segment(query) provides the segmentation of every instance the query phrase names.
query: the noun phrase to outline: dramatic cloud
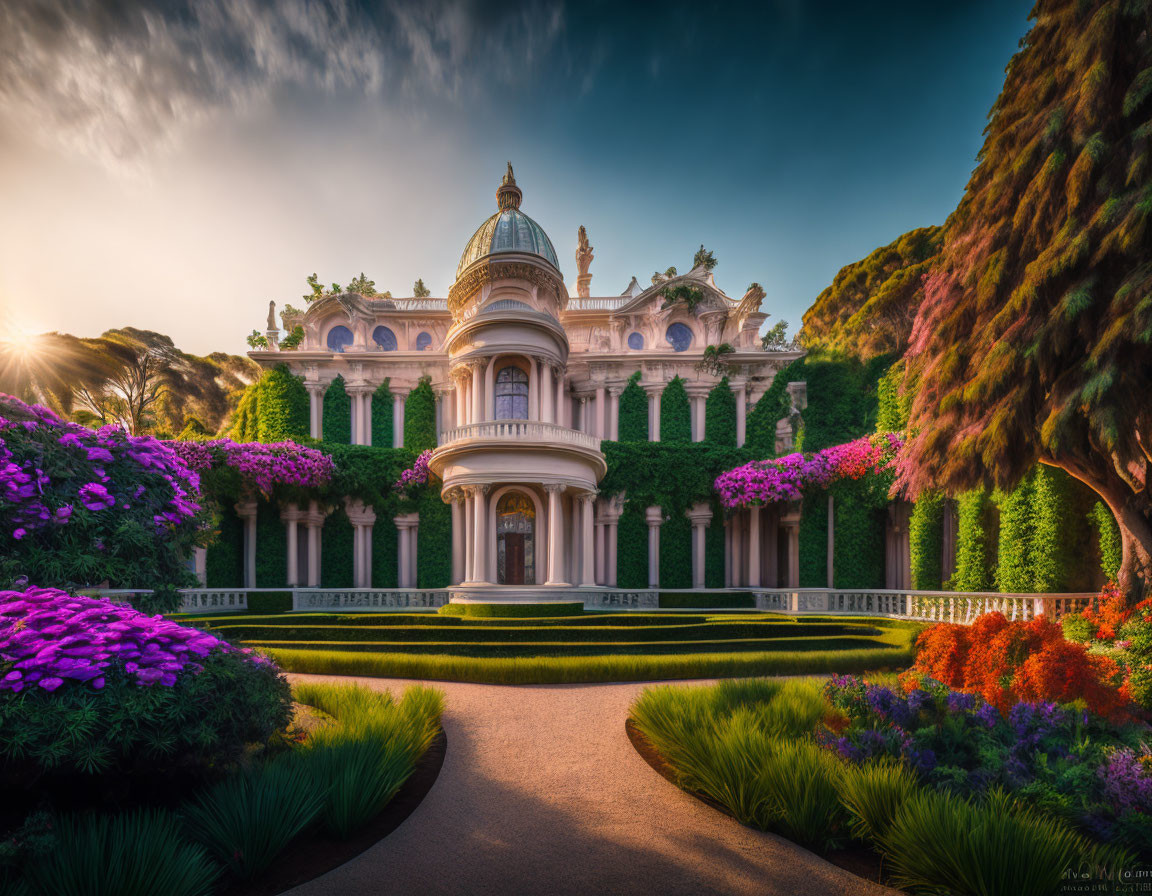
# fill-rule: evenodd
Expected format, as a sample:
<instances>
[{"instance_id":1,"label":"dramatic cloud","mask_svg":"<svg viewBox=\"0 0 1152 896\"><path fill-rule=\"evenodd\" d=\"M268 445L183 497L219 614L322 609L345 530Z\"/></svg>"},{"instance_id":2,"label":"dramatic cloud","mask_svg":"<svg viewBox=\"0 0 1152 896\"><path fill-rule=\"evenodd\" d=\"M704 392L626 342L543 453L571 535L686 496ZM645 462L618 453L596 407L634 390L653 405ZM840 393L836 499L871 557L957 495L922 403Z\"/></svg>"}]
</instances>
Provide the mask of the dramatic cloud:
<instances>
[{"instance_id":1,"label":"dramatic cloud","mask_svg":"<svg viewBox=\"0 0 1152 896\"><path fill-rule=\"evenodd\" d=\"M106 0L6 0L0 7L0 123L25 129L42 142L57 143L110 162L132 160L178 138L182 130L218 112L267 102L283 89L383 96L393 103L437 97L459 102L492 83L508 83L546 62L561 35L564 17L558 5L534 5L485 10L469 2L400 2L364 6L339 0L202 0L144 4Z\"/></svg>"}]
</instances>

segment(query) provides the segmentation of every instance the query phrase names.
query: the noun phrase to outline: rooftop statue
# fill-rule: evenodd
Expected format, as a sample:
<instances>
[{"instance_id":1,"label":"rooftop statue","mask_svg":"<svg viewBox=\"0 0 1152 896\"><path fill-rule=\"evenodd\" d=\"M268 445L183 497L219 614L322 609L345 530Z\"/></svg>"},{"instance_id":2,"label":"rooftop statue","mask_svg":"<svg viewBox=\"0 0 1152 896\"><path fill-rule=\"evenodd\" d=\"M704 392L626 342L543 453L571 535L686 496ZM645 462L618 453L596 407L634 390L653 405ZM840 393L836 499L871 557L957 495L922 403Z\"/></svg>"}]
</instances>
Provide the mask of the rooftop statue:
<instances>
[{"instance_id":1,"label":"rooftop statue","mask_svg":"<svg viewBox=\"0 0 1152 896\"><path fill-rule=\"evenodd\" d=\"M593 249L589 242L584 225L580 225L578 232L578 247L575 256L578 270L577 285L577 292L579 297L588 297L590 293L590 284L591 276L589 272L590 264L594 258Z\"/></svg>"},{"instance_id":2,"label":"rooftop statue","mask_svg":"<svg viewBox=\"0 0 1152 896\"><path fill-rule=\"evenodd\" d=\"M267 321L267 329L271 330L278 329L275 318L275 302L270 300Z\"/></svg>"}]
</instances>

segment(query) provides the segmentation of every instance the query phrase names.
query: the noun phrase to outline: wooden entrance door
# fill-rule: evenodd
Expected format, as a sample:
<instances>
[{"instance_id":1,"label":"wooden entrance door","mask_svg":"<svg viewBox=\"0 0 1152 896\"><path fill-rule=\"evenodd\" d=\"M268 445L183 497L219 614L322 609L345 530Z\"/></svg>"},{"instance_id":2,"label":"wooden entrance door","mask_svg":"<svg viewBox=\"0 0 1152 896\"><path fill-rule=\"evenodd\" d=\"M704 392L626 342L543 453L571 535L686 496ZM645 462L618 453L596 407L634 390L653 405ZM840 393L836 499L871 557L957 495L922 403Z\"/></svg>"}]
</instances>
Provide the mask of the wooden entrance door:
<instances>
[{"instance_id":1,"label":"wooden entrance door","mask_svg":"<svg viewBox=\"0 0 1152 896\"><path fill-rule=\"evenodd\" d=\"M521 533L505 533L503 537L504 541L504 565L505 579L504 584L513 585L523 585L525 581L525 535Z\"/></svg>"}]
</instances>

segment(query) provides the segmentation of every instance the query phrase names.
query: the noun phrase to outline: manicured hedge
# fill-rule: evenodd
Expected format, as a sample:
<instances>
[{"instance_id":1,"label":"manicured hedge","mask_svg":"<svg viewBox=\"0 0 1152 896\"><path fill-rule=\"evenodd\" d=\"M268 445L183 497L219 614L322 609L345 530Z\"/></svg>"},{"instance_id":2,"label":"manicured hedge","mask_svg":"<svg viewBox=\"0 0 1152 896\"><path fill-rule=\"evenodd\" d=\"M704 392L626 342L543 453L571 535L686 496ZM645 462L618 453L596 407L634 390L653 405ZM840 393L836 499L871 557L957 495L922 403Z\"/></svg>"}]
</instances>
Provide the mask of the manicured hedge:
<instances>
[{"instance_id":1,"label":"manicured hedge","mask_svg":"<svg viewBox=\"0 0 1152 896\"><path fill-rule=\"evenodd\" d=\"M376 389L372 397L371 425L372 437L371 441L373 446L381 448L393 448L394 399L390 389L390 379L385 379Z\"/></svg>"},{"instance_id":2,"label":"manicured hedge","mask_svg":"<svg viewBox=\"0 0 1152 896\"><path fill-rule=\"evenodd\" d=\"M310 429L310 400L302 379L292 374L286 364L278 364L264 373L259 382L257 441L268 443L308 437Z\"/></svg>"},{"instance_id":3,"label":"manicured hedge","mask_svg":"<svg viewBox=\"0 0 1152 896\"><path fill-rule=\"evenodd\" d=\"M547 603L525 604L473 603L450 603L440 608L439 613L446 616L501 619L512 618L538 618L582 616L584 612L583 603Z\"/></svg>"},{"instance_id":4,"label":"manicured hedge","mask_svg":"<svg viewBox=\"0 0 1152 896\"><path fill-rule=\"evenodd\" d=\"M648 530L645 518L645 507L633 500L628 500L618 523L617 536L617 587L625 589L648 588Z\"/></svg>"},{"instance_id":5,"label":"manicured hedge","mask_svg":"<svg viewBox=\"0 0 1152 896\"><path fill-rule=\"evenodd\" d=\"M658 612L586 610L582 616L524 618L462 617L437 611L410 612L338 613L297 613L289 615L250 615L223 614L212 616L197 615L195 619L196 625L208 627L239 624L238 620L250 625L299 627L336 625L453 627L458 625L502 627L576 626L583 627L670 626L699 625L716 620L712 614L685 612ZM762 625L825 623L832 622L843 624L845 620L834 617L791 617L779 614L763 614L752 620ZM884 626L887 621L869 619L866 624Z\"/></svg>"},{"instance_id":6,"label":"manicured hedge","mask_svg":"<svg viewBox=\"0 0 1152 896\"><path fill-rule=\"evenodd\" d=\"M692 588L692 558L693 554L691 524L684 512L686 508L681 505L674 505L660 529L660 573L659 582L662 587L673 588Z\"/></svg>"},{"instance_id":7,"label":"manicured hedge","mask_svg":"<svg viewBox=\"0 0 1152 896\"><path fill-rule=\"evenodd\" d=\"M665 387L661 395L660 442L691 442L691 409L689 399L682 379L676 375Z\"/></svg>"},{"instance_id":8,"label":"manicured hedge","mask_svg":"<svg viewBox=\"0 0 1152 896\"><path fill-rule=\"evenodd\" d=\"M711 522L705 532L705 588L721 588L725 586L726 545L724 519L724 512L717 500L713 499L712 504L713 514Z\"/></svg>"},{"instance_id":9,"label":"manicured hedge","mask_svg":"<svg viewBox=\"0 0 1152 896\"><path fill-rule=\"evenodd\" d=\"M708 394L705 407L705 440L719 446L736 447L736 397L732 390L726 375Z\"/></svg>"},{"instance_id":10,"label":"manicured hedge","mask_svg":"<svg viewBox=\"0 0 1152 896\"><path fill-rule=\"evenodd\" d=\"M325 442L340 444L351 444L351 401L345 387L345 382L342 376L338 375L324 393L322 415L322 437Z\"/></svg>"},{"instance_id":11,"label":"manicured hedge","mask_svg":"<svg viewBox=\"0 0 1152 896\"><path fill-rule=\"evenodd\" d=\"M372 531L372 587L377 588L398 588L398 535L389 506L374 509L377 516ZM419 561L419 546L417 560Z\"/></svg>"},{"instance_id":12,"label":"manicured hedge","mask_svg":"<svg viewBox=\"0 0 1152 896\"><path fill-rule=\"evenodd\" d=\"M438 483L427 488L418 499L419 526L417 536L417 587L422 588L442 588L450 585L452 557L452 528L451 507L442 500L440 487Z\"/></svg>"},{"instance_id":13,"label":"manicured hedge","mask_svg":"<svg viewBox=\"0 0 1152 896\"><path fill-rule=\"evenodd\" d=\"M749 592L707 593L674 593L660 592L659 597L659 604L662 609L755 609L755 600L753 595Z\"/></svg>"},{"instance_id":14,"label":"manicured hedge","mask_svg":"<svg viewBox=\"0 0 1152 896\"><path fill-rule=\"evenodd\" d=\"M413 643L615 643L711 641L737 639L757 640L763 643L790 637L818 639L836 636L870 638L881 633L872 626L843 623L803 624L799 623L722 622L675 626L568 626L560 625L510 627L473 624L464 616L464 624L446 627L381 625L321 626L289 625L263 626L240 623L213 626L213 631L232 640L257 641L272 640L285 641Z\"/></svg>"},{"instance_id":15,"label":"manicured hedge","mask_svg":"<svg viewBox=\"0 0 1152 896\"><path fill-rule=\"evenodd\" d=\"M646 394L639 384L641 374L638 370L629 379L619 398L618 423L618 436L620 442L645 442L649 439L648 426L648 400Z\"/></svg>"},{"instance_id":16,"label":"manicured hedge","mask_svg":"<svg viewBox=\"0 0 1152 896\"><path fill-rule=\"evenodd\" d=\"M290 613L293 604L291 590L281 592L254 592L248 594L248 608L250 613L259 614L265 613L272 614Z\"/></svg>"}]
</instances>

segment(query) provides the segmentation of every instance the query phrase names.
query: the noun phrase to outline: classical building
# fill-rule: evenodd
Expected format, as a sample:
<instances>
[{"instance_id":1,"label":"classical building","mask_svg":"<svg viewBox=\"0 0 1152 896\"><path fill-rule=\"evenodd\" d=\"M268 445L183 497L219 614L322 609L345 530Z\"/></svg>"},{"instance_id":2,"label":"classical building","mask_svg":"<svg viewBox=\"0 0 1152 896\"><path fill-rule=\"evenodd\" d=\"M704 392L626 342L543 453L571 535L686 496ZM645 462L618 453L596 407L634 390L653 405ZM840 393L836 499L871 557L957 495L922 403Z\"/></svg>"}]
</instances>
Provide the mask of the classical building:
<instances>
[{"instance_id":1,"label":"classical building","mask_svg":"<svg viewBox=\"0 0 1152 896\"><path fill-rule=\"evenodd\" d=\"M322 438L322 398L331 381L341 375L352 400L352 442L371 444L371 404L376 387L386 379L395 403L393 445L403 444L404 397L422 378L429 377L437 397L438 444L430 465L443 481L442 495L453 507L453 583L465 592L551 590L616 584L615 533L621 503L597 498L597 487L607 468L599 442L618 438L618 398L637 369L649 403L649 439L659 441L661 393L679 375L690 398L692 439L704 439L706 397L722 376L704 363L706 348L727 344L733 350L724 356L729 385L735 394L737 441L743 445L747 413L779 371L801 352L764 350L760 340L762 289L755 284L738 300L725 295L704 267L641 286L634 277L620 295L592 296L590 266L594 253L582 226L577 237L575 296L565 284L554 245L542 227L521 209L522 194L510 166L496 192L497 209L466 241L448 297L379 298L350 293L320 297L303 311L281 315L286 332L303 327L303 341L292 351L278 350L279 328L270 309L267 348L250 354L265 367L284 362L305 381L311 400L311 435ZM401 583L410 579L414 550L403 551L405 532L419 523L400 519ZM704 516L697 512L698 548L702 585ZM669 301L667 295L683 285L693 301Z\"/></svg>"}]
</instances>

